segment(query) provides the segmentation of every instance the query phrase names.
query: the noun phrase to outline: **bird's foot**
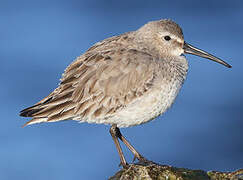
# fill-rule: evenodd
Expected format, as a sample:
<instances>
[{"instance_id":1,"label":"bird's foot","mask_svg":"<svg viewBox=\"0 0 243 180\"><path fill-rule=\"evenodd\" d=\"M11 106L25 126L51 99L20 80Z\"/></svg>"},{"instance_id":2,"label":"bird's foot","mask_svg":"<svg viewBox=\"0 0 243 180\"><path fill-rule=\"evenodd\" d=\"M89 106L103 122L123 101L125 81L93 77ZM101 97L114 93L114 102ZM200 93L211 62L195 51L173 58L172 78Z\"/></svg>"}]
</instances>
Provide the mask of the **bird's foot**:
<instances>
[{"instance_id":1,"label":"bird's foot","mask_svg":"<svg viewBox=\"0 0 243 180\"><path fill-rule=\"evenodd\" d=\"M143 165L147 164L146 165L151 163L152 162L146 159L146 158L139 154L137 155L135 155L133 159L133 163L136 159L138 160L138 164L145 164Z\"/></svg>"},{"instance_id":2,"label":"bird's foot","mask_svg":"<svg viewBox=\"0 0 243 180\"><path fill-rule=\"evenodd\" d=\"M119 167L121 167L122 165L123 169L128 169L129 165L128 163L122 164L124 163L120 162Z\"/></svg>"}]
</instances>

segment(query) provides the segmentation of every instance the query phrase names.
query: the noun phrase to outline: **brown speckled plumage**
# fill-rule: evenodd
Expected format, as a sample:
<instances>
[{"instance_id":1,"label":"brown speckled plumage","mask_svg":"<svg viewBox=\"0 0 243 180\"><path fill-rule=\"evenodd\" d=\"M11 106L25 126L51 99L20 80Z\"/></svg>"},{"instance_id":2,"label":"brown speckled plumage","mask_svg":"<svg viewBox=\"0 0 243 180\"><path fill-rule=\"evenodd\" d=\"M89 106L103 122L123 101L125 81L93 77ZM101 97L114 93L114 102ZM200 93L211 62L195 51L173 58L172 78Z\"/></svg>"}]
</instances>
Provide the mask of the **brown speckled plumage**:
<instances>
[{"instance_id":1,"label":"brown speckled plumage","mask_svg":"<svg viewBox=\"0 0 243 180\"><path fill-rule=\"evenodd\" d=\"M154 33L146 34L150 25L156 32L162 28L166 30L172 26L177 27L173 30L180 38L181 30L178 25L171 21L167 20L165 21L158 21L158 23L150 22L136 32L131 32L109 38L97 43L93 46L84 54L77 58L72 64L68 66L64 73L59 86L47 97L33 107L26 109L21 112L22 116L32 117L34 118L25 125L42 122L51 122L69 119L91 122L92 120L97 119L97 123L101 122L106 123L104 119L108 119L116 115L116 113L142 97L144 95L151 92L155 87L154 80L161 81L166 77L169 82L174 80L174 71L178 71L179 76L175 78L183 82L186 72L187 67L182 65L180 61L175 61L171 58L164 59L160 51L159 47L147 47L152 39L155 43L157 38ZM175 69L172 68L173 74L170 76L167 75L167 68L174 63ZM164 26L167 23L169 27ZM112 124L108 121L106 122Z\"/></svg>"},{"instance_id":2,"label":"brown speckled plumage","mask_svg":"<svg viewBox=\"0 0 243 180\"><path fill-rule=\"evenodd\" d=\"M130 32L109 38L97 43L67 67L63 75L59 86L49 95L35 105L22 111L19 115L34 118L24 125L27 125L44 122L52 122L66 120L76 120L81 122L111 124L110 132L118 150L123 168L127 165L126 161L121 149L118 138L132 151L135 157L141 161L147 161L129 143L121 133L118 127L127 127L137 125L148 122L166 111L173 103L186 77L188 66L187 60L182 54L187 53L205 57L229 67L232 67L222 60L185 42L181 28L174 22L170 20L161 20L149 22L136 31Z\"/></svg>"}]
</instances>

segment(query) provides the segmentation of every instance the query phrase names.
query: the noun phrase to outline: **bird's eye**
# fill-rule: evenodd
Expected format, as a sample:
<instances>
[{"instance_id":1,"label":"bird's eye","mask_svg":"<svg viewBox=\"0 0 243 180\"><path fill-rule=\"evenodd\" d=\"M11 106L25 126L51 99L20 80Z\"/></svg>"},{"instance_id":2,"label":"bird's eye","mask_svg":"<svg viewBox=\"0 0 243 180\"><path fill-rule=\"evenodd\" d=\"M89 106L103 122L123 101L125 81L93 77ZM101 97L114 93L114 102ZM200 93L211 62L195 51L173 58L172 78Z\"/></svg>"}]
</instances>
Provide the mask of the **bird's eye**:
<instances>
[{"instance_id":1,"label":"bird's eye","mask_svg":"<svg viewBox=\"0 0 243 180\"><path fill-rule=\"evenodd\" d=\"M164 39L167 41L171 40L171 37L169 36L164 36Z\"/></svg>"}]
</instances>

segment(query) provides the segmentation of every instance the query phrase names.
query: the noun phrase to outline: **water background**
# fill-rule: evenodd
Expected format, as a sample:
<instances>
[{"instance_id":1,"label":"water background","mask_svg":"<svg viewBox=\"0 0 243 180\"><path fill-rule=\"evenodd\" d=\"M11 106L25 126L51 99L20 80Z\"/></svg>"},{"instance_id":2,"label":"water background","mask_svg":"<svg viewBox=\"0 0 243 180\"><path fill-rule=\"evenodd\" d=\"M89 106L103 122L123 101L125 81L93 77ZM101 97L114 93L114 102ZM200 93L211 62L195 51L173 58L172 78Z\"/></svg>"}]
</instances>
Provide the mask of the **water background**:
<instances>
[{"instance_id":1,"label":"water background","mask_svg":"<svg viewBox=\"0 0 243 180\"><path fill-rule=\"evenodd\" d=\"M224 59L232 65L232 70L215 63L192 55L187 55L190 67L188 77L176 101L171 109L161 117L149 123L139 126L121 130L130 141L145 157L158 163L194 169L230 171L243 167L243 60L242 56L243 46L243 1L239 0L231 1L212 1L208 0L200 1L185 0L163 1L159 0L151 1L142 0L136 1L125 0L121 1L95 0L84 1L72 0L40 0L0 0L0 7L0 107L1 116L0 137L0 179L7 180L13 180L17 179L30 180L56 179L61 180L94 179L105 179L112 175L118 170L119 158L109 133L109 126L89 124L85 123L81 124L73 121L35 125L24 128L20 128L28 119L17 116L20 110L32 105L46 96L57 86L63 70L78 56L83 53L93 44L108 37L137 29L148 21L169 18L175 20L183 29L186 41ZM127 160L131 161L133 157L129 151L124 150Z\"/></svg>"}]
</instances>

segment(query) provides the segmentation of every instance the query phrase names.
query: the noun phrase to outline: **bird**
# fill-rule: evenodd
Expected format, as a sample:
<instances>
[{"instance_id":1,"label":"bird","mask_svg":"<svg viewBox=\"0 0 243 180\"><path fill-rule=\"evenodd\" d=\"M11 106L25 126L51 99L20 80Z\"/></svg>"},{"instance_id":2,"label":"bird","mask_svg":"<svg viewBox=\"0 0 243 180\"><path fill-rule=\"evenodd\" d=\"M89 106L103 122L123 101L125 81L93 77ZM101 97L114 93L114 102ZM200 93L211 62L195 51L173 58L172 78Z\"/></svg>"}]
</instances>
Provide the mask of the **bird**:
<instances>
[{"instance_id":1,"label":"bird","mask_svg":"<svg viewBox=\"0 0 243 180\"><path fill-rule=\"evenodd\" d=\"M179 92L186 78L188 70L188 62L184 54L190 54L203 57L221 64L231 69L231 65L201 49L195 47L185 41L182 30L177 23L169 19L162 19L154 21L150 21L136 30L108 38L93 45L83 54L75 59L65 70L57 88L46 97L34 105L21 111L20 116L33 118L23 126L39 123L48 122L54 122L66 120L74 120L82 122L111 125L109 131L117 149L120 159L121 164L124 168L129 165L126 160L122 151L119 140L123 142L134 155L134 160L136 159L141 162L149 161L137 151L121 133L120 128L124 128L138 125L149 122L164 113L170 108Z\"/></svg>"}]
</instances>

